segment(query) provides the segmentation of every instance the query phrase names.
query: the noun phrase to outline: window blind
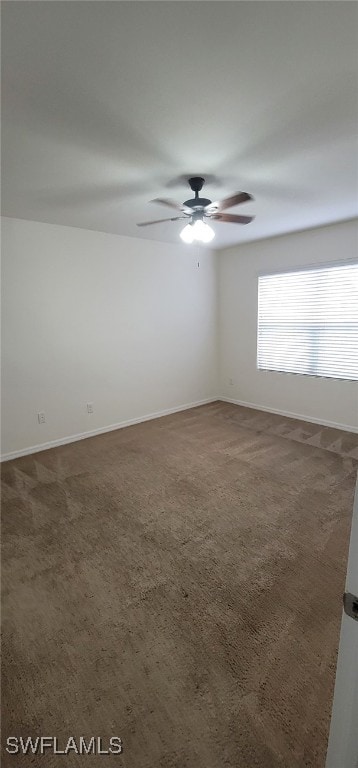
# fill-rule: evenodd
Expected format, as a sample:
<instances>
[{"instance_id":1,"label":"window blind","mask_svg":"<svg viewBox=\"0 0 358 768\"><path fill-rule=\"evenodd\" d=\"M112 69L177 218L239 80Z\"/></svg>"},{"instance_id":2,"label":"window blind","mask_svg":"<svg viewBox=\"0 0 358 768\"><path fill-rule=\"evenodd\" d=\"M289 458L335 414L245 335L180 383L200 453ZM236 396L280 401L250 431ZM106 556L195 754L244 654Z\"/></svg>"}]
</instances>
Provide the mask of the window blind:
<instances>
[{"instance_id":1,"label":"window blind","mask_svg":"<svg viewBox=\"0 0 358 768\"><path fill-rule=\"evenodd\" d=\"M258 369L352 380L358 380L358 264L345 264L260 276L258 283L258 320L257 363Z\"/></svg>"}]
</instances>

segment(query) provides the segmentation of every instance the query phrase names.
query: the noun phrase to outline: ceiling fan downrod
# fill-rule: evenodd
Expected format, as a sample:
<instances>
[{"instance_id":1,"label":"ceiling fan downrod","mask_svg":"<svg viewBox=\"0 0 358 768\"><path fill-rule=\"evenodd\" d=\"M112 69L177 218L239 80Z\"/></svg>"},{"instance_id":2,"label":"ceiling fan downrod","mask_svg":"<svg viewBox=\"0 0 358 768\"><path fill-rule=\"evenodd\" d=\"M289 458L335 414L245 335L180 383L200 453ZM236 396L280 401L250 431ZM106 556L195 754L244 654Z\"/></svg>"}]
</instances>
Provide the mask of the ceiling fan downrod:
<instances>
[{"instance_id":1,"label":"ceiling fan downrod","mask_svg":"<svg viewBox=\"0 0 358 768\"><path fill-rule=\"evenodd\" d=\"M200 198L199 194L205 182L205 179L201 177L192 177L188 179L189 185L195 195L195 197L184 202L184 205L190 208L195 209L199 208L202 209L206 207L204 206L210 205L212 201L206 198Z\"/></svg>"}]
</instances>

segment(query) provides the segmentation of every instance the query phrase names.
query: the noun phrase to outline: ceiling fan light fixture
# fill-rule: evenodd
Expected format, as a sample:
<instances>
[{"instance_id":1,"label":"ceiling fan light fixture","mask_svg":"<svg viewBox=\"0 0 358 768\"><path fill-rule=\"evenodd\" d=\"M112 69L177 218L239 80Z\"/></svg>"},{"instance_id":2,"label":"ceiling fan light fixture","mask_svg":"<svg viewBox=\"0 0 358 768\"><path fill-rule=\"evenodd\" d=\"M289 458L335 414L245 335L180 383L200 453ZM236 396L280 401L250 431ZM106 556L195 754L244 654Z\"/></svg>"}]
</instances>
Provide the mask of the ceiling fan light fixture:
<instances>
[{"instance_id":1,"label":"ceiling fan light fixture","mask_svg":"<svg viewBox=\"0 0 358 768\"><path fill-rule=\"evenodd\" d=\"M189 244L193 243L193 241L208 243L214 238L215 234L214 230L199 218L193 223L187 224L183 229L180 234L181 239L186 243Z\"/></svg>"},{"instance_id":2,"label":"ceiling fan light fixture","mask_svg":"<svg viewBox=\"0 0 358 768\"><path fill-rule=\"evenodd\" d=\"M184 243L191 244L195 238L194 237L193 227L191 224L187 224L180 233L180 236Z\"/></svg>"},{"instance_id":3,"label":"ceiling fan light fixture","mask_svg":"<svg viewBox=\"0 0 358 768\"><path fill-rule=\"evenodd\" d=\"M197 219L193 225L194 235L194 239L204 243L208 243L214 238L215 234L214 230L207 224L200 219Z\"/></svg>"}]
</instances>

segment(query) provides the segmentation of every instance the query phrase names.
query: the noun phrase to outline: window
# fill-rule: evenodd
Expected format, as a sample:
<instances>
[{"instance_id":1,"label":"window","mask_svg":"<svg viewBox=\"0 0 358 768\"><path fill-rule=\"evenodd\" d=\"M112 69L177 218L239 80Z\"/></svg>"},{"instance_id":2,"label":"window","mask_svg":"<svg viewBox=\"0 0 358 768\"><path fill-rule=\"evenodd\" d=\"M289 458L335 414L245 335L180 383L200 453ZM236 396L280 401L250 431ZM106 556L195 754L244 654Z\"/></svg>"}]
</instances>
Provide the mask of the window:
<instances>
[{"instance_id":1,"label":"window","mask_svg":"<svg viewBox=\"0 0 358 768\"><path fill-rule=\"evenodd\" d=\"M258 286L258 328L257 365L259 369L352 380L358 380L358 264L343 264L260 276Z\"/></svg>"}]
</instances>

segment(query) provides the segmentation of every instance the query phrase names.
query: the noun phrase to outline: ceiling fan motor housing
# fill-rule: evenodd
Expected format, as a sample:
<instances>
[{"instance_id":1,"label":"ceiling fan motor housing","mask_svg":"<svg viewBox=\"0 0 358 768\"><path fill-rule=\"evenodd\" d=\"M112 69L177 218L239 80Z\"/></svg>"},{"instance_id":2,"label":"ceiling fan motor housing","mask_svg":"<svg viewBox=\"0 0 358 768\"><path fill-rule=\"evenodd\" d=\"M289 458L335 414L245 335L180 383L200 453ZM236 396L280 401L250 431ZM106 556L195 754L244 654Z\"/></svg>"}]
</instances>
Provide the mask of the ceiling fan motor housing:
<instances>
[{"instance_id":1,"label":"ceiling fan motor housing","mask_svg":"<svg viewBox=\"0 0 358 768\"><path fill-rule=\"evenodd\" d=\"M211 200L204 198L202 198L198 196L198 197L188 200L184 202L184 205L190 208L196 209L197 208L203 208L211 203Z\"/></svg>"}]
</instances>

